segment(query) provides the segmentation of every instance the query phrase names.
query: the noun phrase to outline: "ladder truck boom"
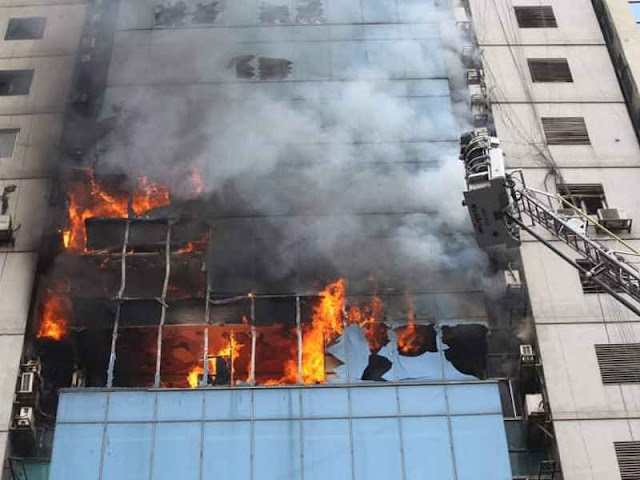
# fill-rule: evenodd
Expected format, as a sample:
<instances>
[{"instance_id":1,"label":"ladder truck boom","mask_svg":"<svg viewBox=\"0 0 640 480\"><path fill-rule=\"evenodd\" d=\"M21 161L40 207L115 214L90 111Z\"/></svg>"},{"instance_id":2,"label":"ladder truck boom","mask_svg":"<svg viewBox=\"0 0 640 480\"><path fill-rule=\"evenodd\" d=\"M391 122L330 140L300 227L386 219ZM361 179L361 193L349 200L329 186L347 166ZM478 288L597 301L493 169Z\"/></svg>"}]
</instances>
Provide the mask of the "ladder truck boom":
<instances>
[{"instance_id":1,"label":"ladder truck boom","mask_svg":"<svg viewBox=\"0 0 640 480\"><path fill-rule=\"evenodd\" d=\"M460 156L465 168L466 186L463 203L468 209L477 243L483 249L491 251L498 247L515 247L520 245L520 232L523 230L583 273L590 279L635 313L640 316L640 272L624 258L629 255L640 256L639 252L558 195L527 187L521 171L506 172L499 140L485 129L462 134ZM571 248L583 262L579 263L557 246L543 232ZM550 206L552 201L558 202L559 207L572 209L574 214L570 217L562 215ZM599 232L598 238L593 238L586 227L588 223L594 224ZM615 251L608 246L612 244L621 244L627 251Z\"/></svg>"}]
</instances>

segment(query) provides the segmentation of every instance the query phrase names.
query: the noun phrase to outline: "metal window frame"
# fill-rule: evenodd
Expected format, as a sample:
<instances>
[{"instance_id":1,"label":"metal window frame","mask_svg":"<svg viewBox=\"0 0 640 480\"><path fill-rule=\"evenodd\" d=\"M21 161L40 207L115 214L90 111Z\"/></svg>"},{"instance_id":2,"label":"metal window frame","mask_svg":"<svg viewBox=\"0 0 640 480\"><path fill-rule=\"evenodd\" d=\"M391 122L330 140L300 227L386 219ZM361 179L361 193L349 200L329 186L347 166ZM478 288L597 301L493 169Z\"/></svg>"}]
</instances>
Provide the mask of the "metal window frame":
<instances>
[{"instance_id":1,"label":"metal window frame","mask_svg":"<svg viewBox=\"0 0 640 480\"><path fill-rule=\"evenodd\" d=\"M514 6L514 13L519 28L556 28L558 27L555 13L551 5L547 5L543 6Z\"/></svg>"},{"instance_id":2,"label":"metal window frame","mask_svg":"<svg viewBox=\"0 0 640 480\"><path fill-rule=\"evenodd\" d=\"M573 83L573 78L567 58L529 58L527 61L532 82L537 83Z\"/></svg>"}]
</instances>

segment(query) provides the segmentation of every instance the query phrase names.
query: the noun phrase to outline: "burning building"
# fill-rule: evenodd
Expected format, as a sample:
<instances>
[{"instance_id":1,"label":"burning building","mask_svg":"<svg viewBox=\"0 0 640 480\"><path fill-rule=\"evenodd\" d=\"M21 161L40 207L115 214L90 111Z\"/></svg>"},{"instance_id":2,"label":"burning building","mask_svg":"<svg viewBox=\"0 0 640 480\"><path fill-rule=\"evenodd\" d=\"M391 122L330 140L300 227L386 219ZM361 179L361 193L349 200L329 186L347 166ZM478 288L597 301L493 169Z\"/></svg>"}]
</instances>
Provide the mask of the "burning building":
<instances>
[{"instance_id":1,"label":"burning building","mask_svg":"<svg viewBox=\"0 0 640 480\"><path fill-rule=\"evenodd\" d=\"M23 247L35 221L44 231L28 258L37 283L32 300L22 299L22 315L29 320L23 348L12 345L19 383L10 411L8 465L13 472L47 470L50 479L173 478L454 478L511 479L510 456L532 464L553 457L553 448L543 439L519 449L512 444L525 433L523 394L542 387L535 368L521 368L519 329L525 325L526 308L516 273L503 271L476 248L464 210L458 207L463 178L456 162L459 130L470 122L489 122L469 115L464 24L456 23L453 6L435 1L356 2L344 0L248 1L167 1L107 0L90 4L43 7L47 32L62 34L65 15L75 15L78 52L68 46L64 64L74 77L64 79L66 106L51 124L62 125L51 190L12 203L28 182L7 193L9 209L32 208L39 216L15 232L16 249ZM32 71L34 92L41 77L37 64ZM22 23L36 27L25 5Z\"/></svg>"}]
</instances>

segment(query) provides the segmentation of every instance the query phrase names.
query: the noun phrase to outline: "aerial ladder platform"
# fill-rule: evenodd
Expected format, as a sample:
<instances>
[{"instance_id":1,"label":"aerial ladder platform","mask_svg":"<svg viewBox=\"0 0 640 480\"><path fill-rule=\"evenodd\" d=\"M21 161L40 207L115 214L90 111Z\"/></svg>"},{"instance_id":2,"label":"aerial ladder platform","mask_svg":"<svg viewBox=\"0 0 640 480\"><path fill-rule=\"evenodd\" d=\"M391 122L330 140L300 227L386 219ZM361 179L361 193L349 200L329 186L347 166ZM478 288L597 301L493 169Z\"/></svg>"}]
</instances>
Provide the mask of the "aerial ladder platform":
<instances>
[{"instance_id":1,"label":"aerial ladder platform","mask_svg":"<svg viewBox=\"0 0 640 480\"><path fill-rule=\"evenodd\" d=\"M640 253L631 245L560 195L528 187L521 170L506 172L503 153L498 138L489 134L485 128L462 134L460 156L465 168L466 187L463 204L468 208L478 245L489 252L502 247L515 247L521 245L521 231L526 232L584 274L586 278L595 283L635 313L640 316L640 272L633 264L634 257L640 263ZM565 249L557 247L557 241L571 248L578 258L567 254Z\"/></svg>"}]
</instances>

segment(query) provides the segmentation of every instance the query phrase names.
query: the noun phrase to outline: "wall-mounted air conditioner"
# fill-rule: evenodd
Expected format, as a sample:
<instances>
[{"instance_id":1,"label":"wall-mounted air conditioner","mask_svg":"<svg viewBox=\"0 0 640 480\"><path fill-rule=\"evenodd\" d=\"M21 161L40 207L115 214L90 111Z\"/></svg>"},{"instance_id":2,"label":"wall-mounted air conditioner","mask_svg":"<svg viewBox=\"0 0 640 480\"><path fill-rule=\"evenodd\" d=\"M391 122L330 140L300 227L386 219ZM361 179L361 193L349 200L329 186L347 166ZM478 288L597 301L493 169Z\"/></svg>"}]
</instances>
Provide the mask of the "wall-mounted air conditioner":
<instances>
[{"instance_id":1,"label":"wall-mounted air conditioner","mask_svg":"<svg viewBox=\"0 0 640 480\"><path fill-rule=\"evenodd\" d=\"M525 395L525 413L527 418L539 418L545 416L545 408L543 395L539 393L537 394L529 394Z\"/></svg>"},{"instance_id":2,"label":"wall-mounted air conditioner","mask_svg":"<svg viewBox=\"0 0 640 480\"><path fill-rule=\"evenodd\" d=\"M532 345L528 344L520 345L520 360L521 364L527 365L536 364L536 357L535 352Z\"/></svg>"},{"instance_id":3,"label":"wall-mounted air conditioner","mask_svg":"<svg viewBox=\"0 0 640 480\"><path fill-rule=\"evenodd\" d=\"M32 431L30 432L35 433L35 420L34 409L31 407L20 407L17 411L14 417L14 421L13 425L15 430Z\"/></svg>"},{"instance_id":4,"label":"wall-mounted air conditioner","mask_svg":"<svg viewBox=\"0 0 640 480\"><path fill-rule=\"evenodd\" d=\"M42 366L41 362L39 358L35 358L37 359L33 359L29 360L21 365L21 371L24 372L32 372L36 374L36 375L40 375L41 374Z\"/></svg>"},{"instance_id":5,"label":"wall-mounted air conditioner","mask_svg":"<svg viewBox=\"0 0 640 480\"><path fill-rule=\"evenodd\" d=\"M35 389L35 382L36 378L34 372L24 372L19 376L18 394L33 394Z\"/></svg>"},{"instance_id":6,"label":"wall-mounted air conditioner","mask_svg":"<svg viewBox=\"0 0 640 480\"><path fill-rule=\"evenodd\" d=\"M0 242L9 242L13 241L13 233L12 218L10 214L0 215Z\"/></svg>"},{"instance_id":7,"label":"wall-mounted air conditioner","mask_svg":"<svg viewBox=\"0 0 640 480\"><path fill-rule=\"evenodd\" d=\"M632 225L632 219L623 211L619 209L608 208L606 209L598 209L597 213L598 221L604 227L611 230L627 230L630 234Z\"/></svg>"}]
</instances>

